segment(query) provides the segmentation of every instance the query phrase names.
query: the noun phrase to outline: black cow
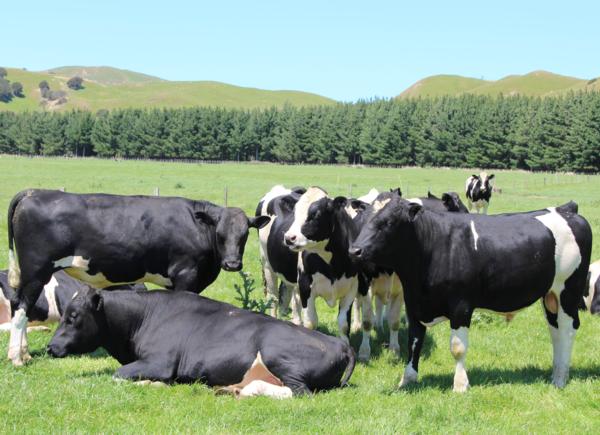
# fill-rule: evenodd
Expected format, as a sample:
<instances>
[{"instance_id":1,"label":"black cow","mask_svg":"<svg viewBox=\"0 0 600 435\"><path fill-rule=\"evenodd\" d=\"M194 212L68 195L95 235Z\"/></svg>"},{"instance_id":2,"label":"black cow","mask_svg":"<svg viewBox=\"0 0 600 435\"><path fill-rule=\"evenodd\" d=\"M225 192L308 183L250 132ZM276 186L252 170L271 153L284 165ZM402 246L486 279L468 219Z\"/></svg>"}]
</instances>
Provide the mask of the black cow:
<instances>
[{"instance_id":1,"label":"black cow","mask_svg":"<svg viewBox=\"0 0 600 435\"><path fill-rule=\"evenodd\" d=\"M348 251L350 244L358 233L358 227L346 211L347 199L343 197L329 198L323 189L311 186L294 205L294 221L284 236L285 244L295 252L301 252L301 257L298 263L298 287L303 310L303 323L305 327L312 329L316 328L318 320L315 304L316 297L323 297L329 306L333 307L337 301L339 305L338 324L340 336L347 343L349 328L349 310L355 297L359 294L365 296L368 291L368 284L358 266L351 261ZM363 342L370 334L371 326L363 323Z\"/></svg>"},{"instance_id":2,"label":"black cow","mask_svg":"<svg viewBox=\"0 0 600 435\"><path fill-rule=\"evenodd\" d=\"M407 317L409 321L408 362L400 386L416 381L420 354L426 327L449 318L451 329L450 350L457 363L453 389L461 393L469 387L465 366L469 328L474 308L483 308L506 314L511 314L542 299L553 342L554 352L553 384L562 388L567 380L574 335L579 326L578 309L585 287L591 252L591 229L586 220L577 214L577 205L573 203L538 211L490 216L430 212L419 205L394 197L382 210L371 218L350 249L351 254L360 260L391 268L398 274L404 289Z\"/></svg>"},{"instance_id":3,"label":"black cow","mask_svg":"<svg viewBox=\"0 0 600 435\"><path fill-rule=\"evenodd\" d=\"M468 213L469 211L460 199L459 195L455 192L447 192L443 194L441 198L439 198L429 192L428 193L427 197L413 198L407 200L421 205L425 208L432 211L443 212L447 211L449 212Z\"/></svg>"},{"instance_id":4,"label":"black cow","mask_svg":"<svg viewBox=\"0 0 600 435\"><path fill-rule=\"evenodd\" d=\"M101 194L76 194L45 190L27 190L16 195L9 206L8 221L9 255L9 279L11 286L19 289L17 294L18 306L14 316L9 347L9 357L15 365L23 365L23 357L27 358L26 321L45 284L57 270L65 269L67 273L98 288L104 288L124 283L151 282L175 290L201 291L216 279L221 268L233 271L240 270L249 226L260 227L268 223L269 217L248 218L241 209L220 207L209 202L172 197L124 196Z\"/></svg>"},{"instance_id":5,"label":"black cow","mask_svg":"<svg viewBox=\"0 0 600 435\"><path fill-rule=\"evenodd\" d=\"M587 294L584 298L584 305L586 309L590 311L591 314L600 314L600 259L591 264L589 268L588 277L588 289Z\"/></svg>"},{"instance_id":6,"label":"black cow","mask_svg":"<svg viewBox=\"0 0 600 435\"><path fill-rule=\"evenodd\" d=\"M244 310L188 292L175 293L163 291L140 292L100 291L90 289L78 294L67 307L61 323L48 347L48 354L57 357L94 351L97 347L103 347L123 365L116 372L115 377L131 380L148 380L170 383L174 382L189 383L198 381L237 393L242 397L262 394L280 398L344 386L352 374L355 362L353 350L339 339L261 314Z\"/></svg>"},{"instance_id":7,"label":"black cow","mask_svg":"<svg viewBox=\"0 0 600 435\"><path fill-rule=\"evenodd\" d=\"M44 286L44 290L31 310L31 314L28 319L31 322L39 322L43 323L58 322L66 306L76 293L88 287L87 285L76 279L69 276L63 271L57 271L52 277L50 281ZM6 331L10 331L12 314L16 311L17 301L17 294L15 289L8 284L8 271L4 270L0 272L0 330ZM125 285L119 286L115 289L132 290L146 290L145 285L141 283L133 285ZM45 326L35 327L36 328L48 330Z\"/></svg>"},{"instance_id":8,"label":"black cow","mask_svg":"<svg viewBox=\"0 0 600 435\"><path fill-rule=\"evenodd\" d=\"M487 212L492 193L492 187L491 180L494 179L494 174L489 175L485 172L481 172L480 175L473 175L468 178L466 182L466 196L468 200L468 204L469 212L473 206L475 207L478 214L483 207L483 214L487 214Z\"/></svg>"},{"instance_id":9,"label":"black cow","mask_svg":"<svg viewBox=\"0 0 600 435\"><path fill-rule=\"evenodd\" d=\"M258 230L259 238L259 245L267 300L271 301L271 315L276 318L278 310L285 311L292 296L292 323L300 324L300 303L297 296L297 276L298 254L289 250L283 243L284 234L289 228L293 220L294 205L306 189L301 187L296 187L292 189L288 189L281 185L275 185L259 202L254 216L269 216L271 220L268 224Z\"/></svg>"}]
</instances>

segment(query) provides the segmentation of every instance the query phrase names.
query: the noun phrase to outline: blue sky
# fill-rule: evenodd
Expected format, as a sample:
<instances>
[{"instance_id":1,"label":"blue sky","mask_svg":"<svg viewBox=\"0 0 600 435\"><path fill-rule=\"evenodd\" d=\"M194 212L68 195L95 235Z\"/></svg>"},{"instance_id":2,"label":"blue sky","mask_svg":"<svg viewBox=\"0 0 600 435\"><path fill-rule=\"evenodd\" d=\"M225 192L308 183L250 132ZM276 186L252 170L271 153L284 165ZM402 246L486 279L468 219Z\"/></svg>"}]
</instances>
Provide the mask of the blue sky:
<instances>
[{"instance_id":1,"label":"blue sky","mask_svg":"<svg viewBox=\"0 0 600 435\"><path fill-rule=\"evenodd\" d=\"M509 74L520 74L539 69L585 78L600 76L600 2L504 0L500 2L472 1L306 1L147 1L35 1L19 0L3 4L0 31L3 48L0 54L0 65L40 70L63 65L108 65L143 72L171 80L212 80L267 89L293 89L309 91L345 101L375 97L392 97L425 76L445 73L497 79Z\"/></svg>"}]
</instances>

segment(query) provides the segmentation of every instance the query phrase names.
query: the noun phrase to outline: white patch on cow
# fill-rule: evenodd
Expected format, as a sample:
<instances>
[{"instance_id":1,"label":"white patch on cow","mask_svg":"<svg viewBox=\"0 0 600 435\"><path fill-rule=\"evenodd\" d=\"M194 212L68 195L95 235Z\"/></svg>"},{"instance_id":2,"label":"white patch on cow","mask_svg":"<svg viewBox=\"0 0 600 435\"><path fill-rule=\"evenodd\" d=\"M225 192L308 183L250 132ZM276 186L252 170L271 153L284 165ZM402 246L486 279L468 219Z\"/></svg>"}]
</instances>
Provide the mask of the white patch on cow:
<instances>
[{"instance_id":1,"label":"white patch on cow","mask_svg":"<svg viewBox=\"0 0 600 435\"><path fill-rule=\"evenodd\" d=\"M9 325L9 329L10 331L11 313L11 305L9 300L5 296L1 287L0 288L0 325Z\"/></svg>"},{"instance_id":2,"label":"white patch on cow","mask_svg":"<svg viewBox=\"0 0 600 435\"><path fill-rule=\"evenodd\" d=\"M27 344L26 331L27 319L25 310L21 308L16 311L12 320L11 331L9 342L8 358L11 360L14 366L22 366L30 357L27 351Z\"/></svg>"},{"instance_id":3,"label":"white patch on cow","mask_svg":"<svg viewBox=\"0 0 600 435\"><path fill-rule=\"evenodd\" d=\"M431 327L437 325L437 324L448 320L448 318L444 316L440 316L435 318L430 322L426 322L420 321L421 324L427 327Z\"/></svg>"},{"instance_id":4,"label":"white patch on cow","mask_svg":"<svg viewBox=\"0 0 600 435\"><path fill-rule=\"evenodd\" d=\"M600 259L590 265L589 269L590 277L588 284L589 285L588 292L588 296L583 298L588 312L591 308L591 306L595 292L595 284L600 276Z\"/></svg>"},{"instance_id":5,"label":"white patch on cow","mask_svg":"<svg viewBox=\"0 0 600 435\"><path fill-rule=\"evenodd\" d=\"M552 384L559 388L563 388L566 384L568 379L572 351L576 330L573 326L573 319L559 306L557 318L558 329L549 324L553 347L553 363Z\"/></svg>"},{"instance_id":6,"label":"white patch on cow","mask_svg":"<svg viewBox=\"0 0 600 435\"><path fill-rule=\"evenodd\" d=\"M61 316L57 304L55 291L59 284L55 277L53 275L50 280L44 287L44 295L47 301L48 307L48 312L47 321L52 322L59 321Z\"/></svg>"},{"instance_id":7,"label":"white patch on cow","mask_svg":"<svg viewBox=\"0 0 600 435\"><path fill-rule=\"evenodd\" d=\"M358 198L357 199L366 203L371 204L375 201L376 197L379 195L379 191L377 189L373 188L366 194Z\"/></svg>"},{"instance_id":8,"label":"white patch on cow","mask_svg":"<svg viewBox=\"0 0 600 435\"><path fill-rule=\"evenodd\" d=\"M479 236L476 230L474 221L472 219L470 225L473 236L473 238L474 250L477 251L478 250L477 243Z\"/></svg>"},{"instance_id":9,"label":"white patch on cow","mask_svg":"<svg viewBox=\"0 0 600 435\"><path fill-rule=\"evenodd\" d=\"M548 208L549 213L535 217L551 231L555 241L555 276L550 290L554 291L559 300L565 282L573 273L578 267L582 259L579 247L577 243L574 235L566 220L557 212L555 207Z\"/></svg>"},{"instance_id":10,"label":"white patch on cow","mask_svg":"<svg viewBox=\"0 0 600 435\"><path fill-rule=\"evenodd\" d=\"M302 234L301 229L307 219L310 206L315 202L323 198L327 197L327 194L321 189L317 187L310 187L299 199L294 208L294 221L283 237L291 237L295 236L294 247L297 249L301 249L307 247L307 245L317 245L317 243L308 239Z\"/></svg>"},{"instance_id":11,"label":"white patch on cow","mask_svg":"<svg viewBox=\"0 0 600 435\"><path fill-rule=\"evenodd\" d=\"M358 215L358 213L354 207L352 207L350 203L346 205L345 210L349 217L352 219Z\"/></svg>"},{"instance_id":12,"label":"white patch on cow","mask_svg":"<svg viewBox=\"0 0 600 435\"><path fill-rule=\"evenodd\" d=\"M276 399L287 399L292 398L293 394L292 390L288 387L274 385L261 380L254 380L240 390L238 398L245 398L259 396L264 396Z\"/></svg>"},{"instance_id":13,"label":"white patch on cow","mask_svg":"<svg viewBox=\"0 0 600 435\"><path fill-rule=\"evenodd\" d=\"M376 213L382 209L386 204L390 202L391 198L386 198L388 199L381 200L377 200L373 202L373 212Z\"/></svg>"},{"instance_id":14,"label":"white patch on cow","mask_svg":"<svg viewBox=\"0 0 600 435\"><path fill-rule=\"evenodd\" d=\"M72 299L72 300L76 298L78 294L78 291L77 291L73 294Z\"/></svg>"},{"instance_id":15,"label":"white patch on cow","mask_svg":"<svg viewBox=\"0 0 600 435\"><path fill-rule=\"evenodd\" d=\"M16 289L20 287L20 277L21 273L19 264L14 252L12 249L9 249L9 265L8 280L10 286Z\"/></svg>"},{"instance_id":16,"label":"white patch on cow","mask_svg":"<svg viewBox=\"0 0 600 435\"><path fill-rule=\"evenodd\" d=\"M455 392L466 392L469 387L469 382L466 371L465 361L468 348L468 327L460 327L457 329L451 329L450 346L450 351L456 362L453 390Z\"/></svg>"},{"instance_id":17,"label":"white patch on cow","mask_svg":"<svg viewBox=\"0 0 600 435\"><path fill-rule=\"evenodd\" d=\"M409 361L405 368L403 375L399 384L399 388L401 388L413 383L417 382L418 376L418 372L413 369L412 365L412 361L413 360Z\"/></svg>"},{"instance_id":18,"label":"white patch on cow","mask_svg":"<svg viewBox=\"0 0 600 435\"><path fill-rule=\"evenodd\" d=\"M88 274L90 260L79 256L70 256L54 261L54 267L61 268L70 276L85 282L96 288L104 288L119 285L129 284L132 283L128 281L120 282L116 282L110 281L101 271L93 275ZM143 277L132 282L139 283L150 282L163 287L171 287L172 283L171 279L160 274L150 273L146 273Z\"/></svg>"},{"instance_id":19,"label":"white patch on cow","mask_svg":"<svg viewBox=\"0 0 600 435\"><path fill-rule=\"evenodd\" d=\"M422 199L418 198L411 198L407 200L409 201L409 202L418 204L419 205L423 206L423 202Z\"/></svg>"},{"instance_id":20,"label":"white patch on cow","mask_svg":"<svg viewBox=\"0 0 600 435\"><path fill-rule=\"evenodd\" d=\"M334 307L337 301L343 298L352 291L352 289L357 287L357 277L349 277L343 276L339 279L335 280L332 284L331 280L319 272L312 275L311 295L320 296L325 300L329 307Z\"/></svg>"}]
</instances>

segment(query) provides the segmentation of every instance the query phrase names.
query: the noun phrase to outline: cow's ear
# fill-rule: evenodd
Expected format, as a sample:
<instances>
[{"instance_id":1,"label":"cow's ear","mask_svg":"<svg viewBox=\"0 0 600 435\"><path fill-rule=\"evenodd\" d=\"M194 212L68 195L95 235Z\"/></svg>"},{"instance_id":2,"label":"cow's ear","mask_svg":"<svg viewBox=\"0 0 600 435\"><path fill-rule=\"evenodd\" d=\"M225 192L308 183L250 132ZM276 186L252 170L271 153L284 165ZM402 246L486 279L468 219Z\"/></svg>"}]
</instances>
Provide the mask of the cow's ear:
<instances>
[{"instance_id":1,"label":"cow's ear","mask_svg":"<svg viewBox=\"0 0 600 435\"><path fill-rule=\"evenodd\" d=\"M449 193L444 193L441 199L443 204L447 210L451 210L453 206L454 202L452 195L448 194Z\"/></svg>"},{"instance_id":2,"label":"cow's ear","mask_svg":"<svg viewBox=\"0 0 600 435\"><path fill-rule=\"evenodd\" d=\"M102 296L99 291L98 291L94 289L91 298L91 306L94 311L102 311L103 307L103 300Z\"/></svg>"},{"instance_id":3,"label":"cow's ear","mask_svg":"<svg viewBox=\"0 0 600 435\"><path fill-rule=\"evenodd\" d=\"M363 201L356 199L354 199L350 201L350 204L353 209L363 211L367 208L369 204Z\"/></svg>"},{"instance_id":4,"label":"cow's ear","mask_svg":"<svg viewBox=\"0 0 600 435\"><path fill-rule=\"evenodd\" d=\"M301 186L297 186L292 188L291 189L292 193L293 192L301 195L305 193L306 192L306 188Z\"/></svg>"},{"instance_id":5,"label":"cow's ear","mask_svg":"<svg viewBox=\"0 0 600 435\"><path fill-rule=\"evenodd\" d=\"M479 179L479 176L474 174L471 176L475 179Z\"/></svg>"},{"instance_id":6,"label":"cow's ear","mask_svg":"<svg viewBox=\"0 0 600 435\"><path fill-rule=\"evenodd\" d=\"M488 176L488 180L492 180L493 179L495 175L493 174L492 174Z\"/></svg>"},{"instance_id":7,"label":"cow's ear","mask_svg":"<svg viewBox=\"0 0 600 435\"><path fill-rule=\"evenodd\" d=\"M281 196L280 203L282 207L282 208L288 211L293 211L296 203L298 201L291 195L287 195L282 197Z\"/></svg>"},{"instance_id":8,"label":"cow's ear","mask_svg":"<svg viewBox=\"0 0 600 435\"><path fill-rule=\"evenodd\" d=\"M394 193L401 197L402 195L401 189L400 187L396 187L398 188L390 189L391 194L392 193Z\"/></svg>"},{"instance_id":9,"label":"cow's ear","mask_svg":"<svg viewBox=\"0 0 600 435\"><path fill-rule=\"evenodd\" d=\"M270 221L272 217L261 215L263 216L252 217L248 219L249 223L248 222L249 227L260 229L267 225Z\"/></svg>"},{"instance_id":10,"label":"cow's ear","mask_svg":"<svg viewBox=\"0 0 600 435\"><path fill-rule=\"evenodd\" d=\"M423 211L423 207L419 204L414 203L410 203L409 209L408 212L410 221L413 222L416 220Z\"/></svg>"},{"instance_id":11,"label":"cow's ear","mask_svg":"<svg viewBox=\"0 0 600 435\"><path fill-rule=\"evenodd\" d=\"M334 208L342 208L346 206L347 204L347 198L342 196L338 196L333 200L333 204Z\"/></svg>"},{"instance_id":12,"label":"cow's ear","mask_svg":"<svg viewBox=\"0 0 600 435\"><path fill-rule=\"evenodd\" d=\"M429 191L428 192L428 198L431 199L439 199L436 196Z\"/></svg>"},{"instance_id":13,"label":"cow's ear","mask_svg":"<svg viewBox=\"0 0 600 435\"><path fill-rule=\"evenodd\" d=\"M207 210L203 211L196 211L194 214L195 218L202 222L203 222L208 225L216 226L220 218L220 214L216 213L212 210Z\"/></svg>"}]
</instances>

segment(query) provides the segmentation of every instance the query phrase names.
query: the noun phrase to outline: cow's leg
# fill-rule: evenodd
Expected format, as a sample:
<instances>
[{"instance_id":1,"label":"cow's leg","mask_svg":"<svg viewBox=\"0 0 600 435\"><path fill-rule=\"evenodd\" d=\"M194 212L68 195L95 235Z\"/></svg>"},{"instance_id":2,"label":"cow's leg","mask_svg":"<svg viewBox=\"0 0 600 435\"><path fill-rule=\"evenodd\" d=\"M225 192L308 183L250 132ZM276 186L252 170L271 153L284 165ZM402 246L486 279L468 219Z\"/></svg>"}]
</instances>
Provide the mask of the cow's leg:
<instances>
[{"instance_id":1,"label":"cow's leg","mask_svg":"<svg viewBox=\"0 0 600 435\"><path fill-rule=\"evenodd\" d=\"M374 295L375 303L375 324L376 328L380 331L384 331L384 310L385 304L383 300L379 295Z\"/></svg>"},{"instance_id":2,"label":"cow's leg","mask_svg":"<svg viewBox=\"0 0 600 435\"><path fill-rule=\"evenodd\" d=\"M409 384L417 381L418 375L418 367L420 355L425 335L426 329L421 323L416 320L409 320L408 337L408 362L406 366L401 380L399 386L401 388Z\"/></svg>"},{"instance_id":3,"label":"cow's leg","mask_svg":"<svg viewBox=\"0 0 600 435\"><path fill-rule=\"evenodd\" d=\"M273 317L277 318L279 299L278 278L276 273L266 262L263 266L263 275L265 283L266 301L272 305L269 310L269 314Z\"/></svg>"},{"instance_id":4,"label":"cow's leg","mask_svg":"<svg viewBox=\"0 0 600 435\"><path fill-rule=\"evenodd\" d=\"M467 376L465 363L468 346L468 334L469 328L461 325L460 327L451 329L450 344L450 351L456 362L455 374L454 378L453 391L462 393L467 391L469 387L469 381Z\"/></svg>"},{"instance_id":5,"label":"cow's leg","mask_svg":"<svg viewBox=\"0 0 600 435\"><path fill-rule=\"evenodd\" d=\"M361 361L368 361L371 353L370 338L373 322L372 300L370 290L367 295L363 296L358 295L358 299L361 303L362 319L362 341L359 349L358 358Z\"/></svg>"},{"instance_id":6,"label":"cow's leg","mask_svg":"<svg viewBox=\"0 0 600 435\"><path fill-rule=\"evenodd\" d=\"M351 307L351 305L356 296L356 290L348 293L343 297L339 300L338 325L338 329L340 338L347 344L349 344L349 339L348 335L349 331L348 316L348 312Z\"/></svg>"},{"instance_id":7,"label":"cow's leg","mask_svg":"<svg viewBox=\"0 0 600 435\"><path fill-rule=\"evenodd\" d=\"M471 212L473 207L473 204L470 198L468 198L467 203L468 208L469 212Z\"/></svg>"},{"instance_id":8,"label":"cow's leg","mask_svg":"<svg viewBox=\"0 0 600 435\"><path fill-rule=\"evenodd\" d=\"M389 350L395 352L398 356L400 353L400 347L398 339L400 326L400 315L401 307L403 302L403 298L401 294L390 297L392 298L389 303L388 316L387 320L389 328Z\"/></svg>"},{"instance_id":9,"label":"cow's leg","mask_svg":"<svg viewBox=\"0 0 600 435\"><path fill-rule=\"evenodd\" d=\"M354 301L352 307L352 320L351 327L350 329L351 333L355 333L359 331L361 328L361 312L360 314L361 306L361 301L360 303L358 296Z\"/></svg>"},{"instance_id":10,"label":"cow's leg","mask_svg":"<svg viewBox=\"0 0 600 435\"><path fill-rule=\"evenodd\" d=\"M315 304L316 300L314 292L311 293L307 301L307 307L302 310L303 324L305 328L312 329L316 329L318 322L318 317Z\"/></svg>"},{"instance_id":11,"label":"cow's leg","mask_svg":"<svg viewBox=\"0 0 600 435\"><path fill-rule=\"evenodd\" d=\"M488 206L489 208L489 203L487 201L483 201L483 214L486 214L487 216Z\"/></svg>"},{"instance_id":12,"label":"cow's leg","mask_svg":"<svg viewBox=\"0 0 600 435\"><path fill-rule=\"evenodd\" d=\"M553 365L552 382L556 387L561 388L565 386L568 379L572 350L576 333L579 325L578 311L576 305L564 297L558 297L552 290L543 298L543 303L548 323L553 345Z\"/></svg>"},{"instance_id":13,"label":"cow's leg","mask_svg":"<svg viewBox=\"0 0 600 435\"><path fill-rule=\"evenodd\" d=\"M302 307L299 293L297 285L295 285L292 290L291 311L292 309L292 322L296 325L302 325L302 316L301 318Z\"/></svg>"},{"instance_id":14,"label":"cow's leg","mask_svg":"<svg viewBox=\"0 0 600 435\"><path fill-rule=\"evenodd\" d=\"M143 381L148 380L169 383L173 378L171 370L166 370L143 360L139 360L120 367L113 376L116 379L123 379L133 381Z\"/></svg>"},{"instance_id":15,"label":"cow's leg","mask_svg":"<svg viewBox=\"0 0 600 435\"><path fill-rule=\"evenodd\" d=\"M292 297L294 285L280 280L279 289L279 315L282 317L288 314L290 310L290 305Z\"/></svg>"}]
</instances>

